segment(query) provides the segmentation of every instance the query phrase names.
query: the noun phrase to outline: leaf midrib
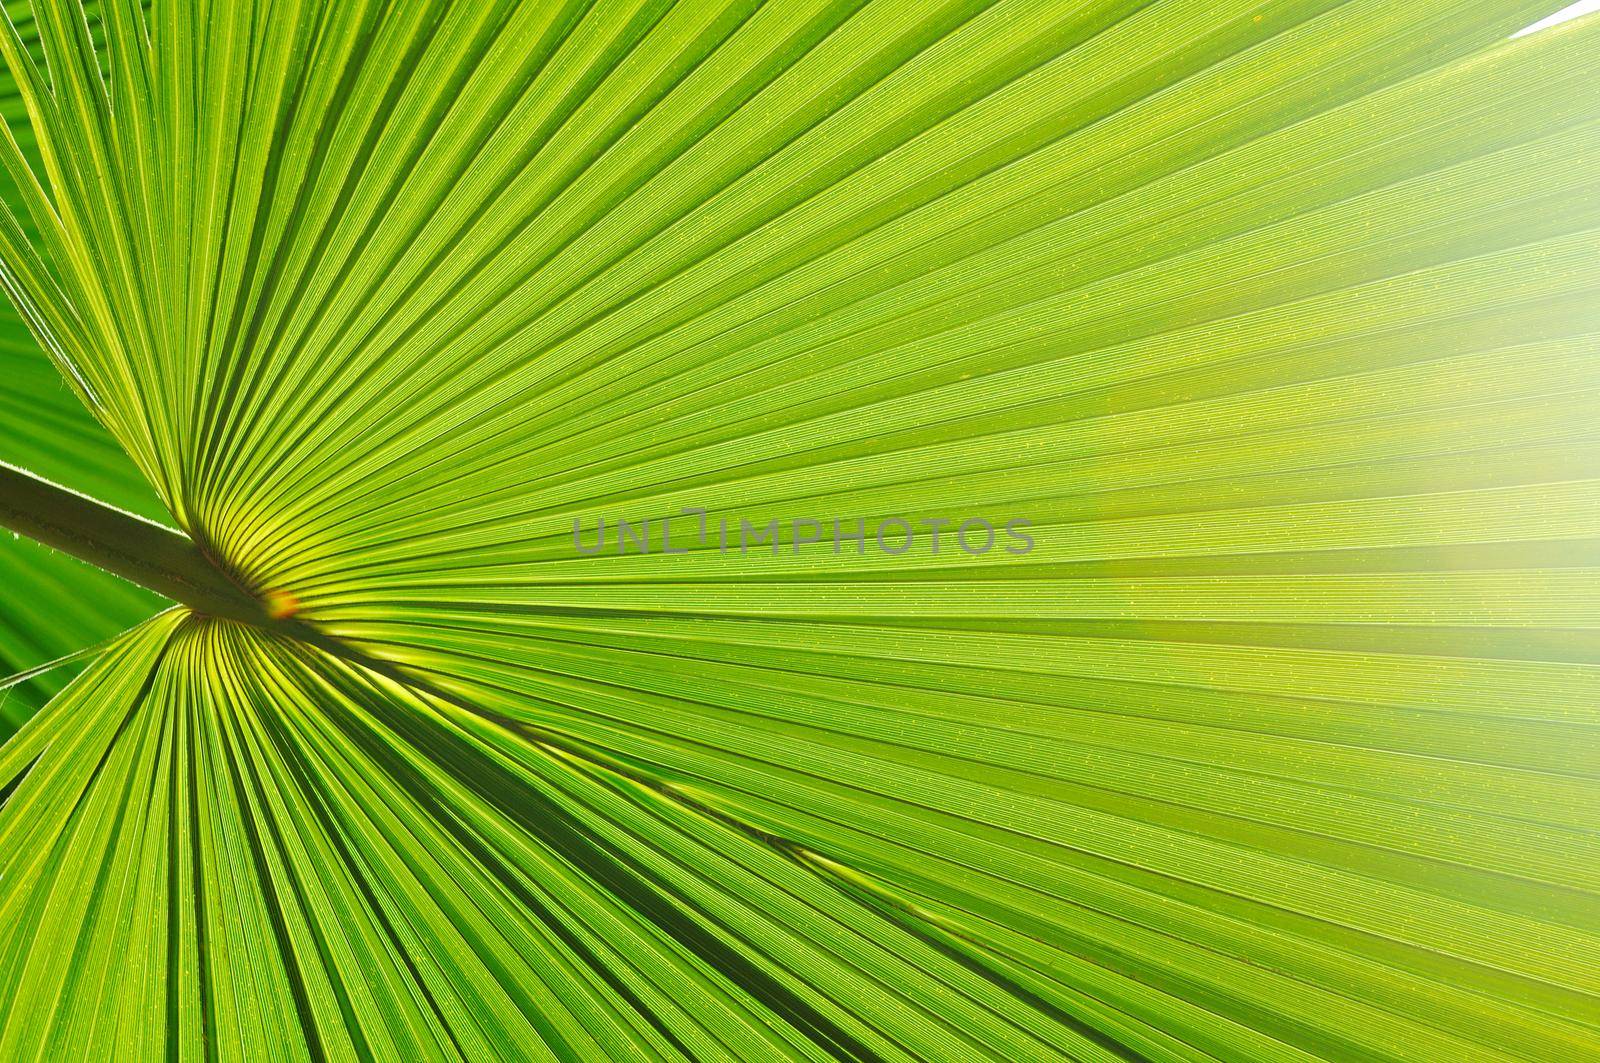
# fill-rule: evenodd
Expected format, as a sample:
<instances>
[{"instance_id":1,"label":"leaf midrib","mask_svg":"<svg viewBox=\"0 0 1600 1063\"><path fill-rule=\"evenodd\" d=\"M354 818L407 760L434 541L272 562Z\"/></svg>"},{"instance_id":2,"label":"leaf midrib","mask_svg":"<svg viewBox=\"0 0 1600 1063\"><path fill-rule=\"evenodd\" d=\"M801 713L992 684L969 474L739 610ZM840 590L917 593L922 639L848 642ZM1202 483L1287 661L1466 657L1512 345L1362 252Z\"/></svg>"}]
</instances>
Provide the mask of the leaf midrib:
<instances>
[{"instance_id":1,"label":"leaf midrib","mask_svg":"<svg viewBox=\"0 0 1600 1063\"><path fill-rule=\"evenodd\" d=\"M5 462L0 462L0 525L61 551L188 607L198 613L269 628L284 628L286 621L272 616L265 603L229 578L188 535L77 492Z\"/></svg>"}]
</instances>

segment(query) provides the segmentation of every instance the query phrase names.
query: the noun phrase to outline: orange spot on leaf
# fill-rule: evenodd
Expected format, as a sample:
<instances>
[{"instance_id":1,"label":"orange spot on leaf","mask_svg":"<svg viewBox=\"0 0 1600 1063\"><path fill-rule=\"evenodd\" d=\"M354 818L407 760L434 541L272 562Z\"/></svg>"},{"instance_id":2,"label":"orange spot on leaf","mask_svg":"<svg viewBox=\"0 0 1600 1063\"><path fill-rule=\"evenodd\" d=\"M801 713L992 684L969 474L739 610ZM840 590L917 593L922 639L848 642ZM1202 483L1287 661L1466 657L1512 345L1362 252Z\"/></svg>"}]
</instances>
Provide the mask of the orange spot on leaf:
<instances>
[{"instance_id":1,"label":"orange spot on leaf","mask_svg":"<svg viewBox=\"0 0 1600 1063\"><path fill-rule=\"evenodd\" d=\"M299 611L300 604L297 598L287 592L274 590L266 593L264 597L264 605L269 618L276 620L289 618Z\"/></svg>"}]
</instances>

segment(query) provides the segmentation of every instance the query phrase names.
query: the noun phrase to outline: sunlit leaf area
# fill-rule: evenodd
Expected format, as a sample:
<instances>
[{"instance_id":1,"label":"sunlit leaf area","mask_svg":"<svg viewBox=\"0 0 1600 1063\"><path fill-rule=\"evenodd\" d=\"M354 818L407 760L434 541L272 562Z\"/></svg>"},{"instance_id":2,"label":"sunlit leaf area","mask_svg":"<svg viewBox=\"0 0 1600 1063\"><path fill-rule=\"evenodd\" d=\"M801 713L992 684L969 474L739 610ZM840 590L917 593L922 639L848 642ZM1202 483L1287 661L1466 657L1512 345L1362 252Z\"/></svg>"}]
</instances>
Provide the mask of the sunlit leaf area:
<instances>
[{"instance_id":1,"label":"sunlit leaf area","mask_svg":"<svg viewBox=\"0 0 1600 1063\"><path fill-rule=\"evenodd\" d=\"M1600 1055L1600 15L1541 0L36 0L3 4L0 118L0 705L0 1061L286 1060L1583 1061Z\"/></svg>"}]
</instances>

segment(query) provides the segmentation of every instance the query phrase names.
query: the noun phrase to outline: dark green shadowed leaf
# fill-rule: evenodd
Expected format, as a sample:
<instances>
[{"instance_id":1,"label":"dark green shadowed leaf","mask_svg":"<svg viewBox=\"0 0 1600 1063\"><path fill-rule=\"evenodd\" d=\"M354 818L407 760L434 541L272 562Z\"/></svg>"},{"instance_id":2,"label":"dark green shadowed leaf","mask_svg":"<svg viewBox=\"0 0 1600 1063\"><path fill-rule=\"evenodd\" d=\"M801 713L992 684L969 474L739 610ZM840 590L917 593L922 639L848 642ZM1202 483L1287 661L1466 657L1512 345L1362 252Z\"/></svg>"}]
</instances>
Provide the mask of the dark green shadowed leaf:
<instances>
[{"instance_id":1,"label":"dark green shadowed leaf","mask_svg":"<svg viewBox=\"0 0 1600 1063\"><path fill-rule=\"evenodd\" d=\"M0 461L46 473L100 499L155 517L162 507L116 445L74 397L8 305L0 309L0 435ZM0 529L0 676L14 675L102 642L161 608L163 599L76 560ZM70 679L76 667L70 662L0 692L0 734L8 734Z\"/></svg>"}]
</instances>

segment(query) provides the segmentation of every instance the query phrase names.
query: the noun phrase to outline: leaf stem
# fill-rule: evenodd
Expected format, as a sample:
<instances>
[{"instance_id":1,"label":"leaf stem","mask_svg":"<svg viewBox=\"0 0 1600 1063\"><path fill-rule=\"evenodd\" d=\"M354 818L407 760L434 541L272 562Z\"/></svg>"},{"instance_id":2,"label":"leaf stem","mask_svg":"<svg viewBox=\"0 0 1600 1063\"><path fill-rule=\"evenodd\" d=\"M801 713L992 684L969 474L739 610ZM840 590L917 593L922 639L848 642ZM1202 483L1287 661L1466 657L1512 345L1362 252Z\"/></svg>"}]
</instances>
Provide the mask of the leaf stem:
<instances>
[{"instance_id":1,"label":"leaf stem","mask_svg":"<svg viewBox=\"0 0 1600 1063\"><path fill-rule=\"evenodd\" d=\"M274 626L263 604L231 580L183 533L137 516L44 479L22 469L0 461L0 524L39 542L72 555L206 615L225 618L261 626Z\"/></svg>"}]
</instances>

